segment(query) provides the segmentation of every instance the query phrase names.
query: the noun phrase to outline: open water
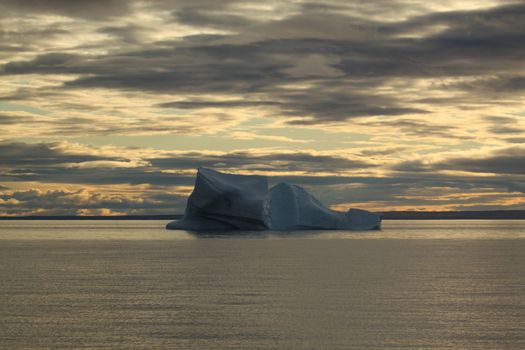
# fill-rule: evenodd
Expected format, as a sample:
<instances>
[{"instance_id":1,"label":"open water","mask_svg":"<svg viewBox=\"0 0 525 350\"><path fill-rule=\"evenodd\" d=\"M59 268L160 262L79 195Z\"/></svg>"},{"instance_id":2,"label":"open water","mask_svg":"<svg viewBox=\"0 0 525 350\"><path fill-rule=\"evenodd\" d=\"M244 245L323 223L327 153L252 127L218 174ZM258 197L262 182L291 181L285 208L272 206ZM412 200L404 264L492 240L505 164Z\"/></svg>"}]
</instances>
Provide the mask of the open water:
<instances>
[{"instance_id":1,"label":"open water","mask_svg":"<svg viewBox=\"0 0 525 350\"><path fill-rule=\"evenodd\" d=\"M165 221L0 221L0 349L525 349L525 221L445 220L441 221L385 221L381 232L318 231L288 234L276 232L233 234L193 233L164 230Z\"/></svg>"}]
</instances>

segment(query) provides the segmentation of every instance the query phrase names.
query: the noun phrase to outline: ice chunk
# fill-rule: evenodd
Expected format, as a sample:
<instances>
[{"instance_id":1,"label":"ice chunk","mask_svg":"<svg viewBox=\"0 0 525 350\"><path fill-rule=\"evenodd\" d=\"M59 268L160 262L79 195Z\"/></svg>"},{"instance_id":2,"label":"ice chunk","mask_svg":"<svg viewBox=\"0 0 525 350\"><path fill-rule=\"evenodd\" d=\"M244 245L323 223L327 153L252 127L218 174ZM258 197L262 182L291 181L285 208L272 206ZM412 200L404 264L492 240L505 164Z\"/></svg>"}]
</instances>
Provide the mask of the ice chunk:
<instances>
[{"instance_id":1,"label":"ice chunk","mask_svg":"<svg viewBox=\"0 0 525 350\"><path fill-rule=\"evenodd\" d=\"M364 210L360 209L352 208L346 212L346 228L353 230L377 230L381 228L381 215Z\"/></svg>"},{"instance_id":2,"label":"ice chunk","mask_svg":"<svg viewBox=\"0 0 525 350\"><path fill-rule=\"evenodd\" d=\"M311 230L334 229L351 229L362 230L379 229L381 220L379 215L364 210L352 209L345 213L329 209L300 186L284 183L280 183L268 191L267 178L263 176L226 174L205 168L199 168L193 192L188 199L185 214L182 219L171 222L167 225L167 229L202 230L260 230L264 229L281 230Z\"/></svg>"},{"instance_id":3,"label":"ice chunk","mask_svg":"<svg viewBox=\"0 0 525 350\"><path fill-rule=\"evenodd\" d=\"M379 215L364 210L352 209L345 213L332 210L323 205L320 201L301 187L296 185L285 183L280 183L272 188L269 193L270 211L269 215L266 219L267 226L274 230L319 230L323 229L327 230L332 229L362 230L379 229L381 219Z\"/></svg>"},{"instance_id":4,"label":"ice chunk","mask_svg":"<svg viewBox=\"0 0 525 350\"><path fill-rule=\"evenodd\" d=\"M205 168L199 168L194 189L188 200L184 217L168 224L167 229L210 230L232 229L249 230L259 230L267 228L263 220L263 205L268 189L267 178L263 176L226 174Z\"/></svg>"}]
</instances>

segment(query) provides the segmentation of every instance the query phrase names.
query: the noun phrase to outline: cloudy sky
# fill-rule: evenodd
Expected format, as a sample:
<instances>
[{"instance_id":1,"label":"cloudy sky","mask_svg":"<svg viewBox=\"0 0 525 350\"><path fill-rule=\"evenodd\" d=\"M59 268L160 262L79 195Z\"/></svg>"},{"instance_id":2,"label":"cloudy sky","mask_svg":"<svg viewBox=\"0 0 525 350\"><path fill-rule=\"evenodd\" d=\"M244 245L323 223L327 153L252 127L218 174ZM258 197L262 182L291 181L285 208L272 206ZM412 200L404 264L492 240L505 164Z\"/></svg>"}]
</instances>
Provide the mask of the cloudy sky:
<instances>
[{"instance_id":1,"label":"cloudy sky","mask_svg":"<svg viewBox=\"0 0 525 350\"><path fill-rule=\"evenodd\" d=\"M272 1L165 0L161 1L93 0L0 0L0 215L103 214L182 213L198 165L243 174L271 175L271 183L289 181L302 185L335 209L355 207L374 210L466 210L525 209L525 5L524 1L482 0Z\"/></svg>"}]
</instances>

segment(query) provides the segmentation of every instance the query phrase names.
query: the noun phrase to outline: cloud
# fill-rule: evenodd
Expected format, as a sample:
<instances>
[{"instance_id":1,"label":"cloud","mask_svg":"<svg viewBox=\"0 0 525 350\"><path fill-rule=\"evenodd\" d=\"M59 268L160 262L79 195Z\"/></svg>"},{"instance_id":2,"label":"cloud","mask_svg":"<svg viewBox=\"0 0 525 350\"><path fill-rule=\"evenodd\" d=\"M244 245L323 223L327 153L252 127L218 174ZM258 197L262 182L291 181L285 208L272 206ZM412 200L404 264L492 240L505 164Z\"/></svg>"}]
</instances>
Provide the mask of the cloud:
<instances>
[{"instance_id":1,"label":"cloud","mask_svg":"<svg viewBox=\"0 0 525 350\"><path fill-rule=\"evenodd\" d=\"M61 0L4 0L1 5L5 11L11 12L15 11L20 14L35 13L39 14L43 13L56 14L72 17L77 17L86 18L92 20L114 16L121 16L127 13L130 9L131 1L119 0L79 0L75 1Z\"/></svg>"},{"instance_id":2,"label":"cloud","mask_svg":"<svg viewBox=\"0 0 525 350\"><path fill-rule=\"evenodd\" d=\"M484 157L477 158L453 158L444 163L439 163L435 166L447 169L467 171L477 173L512 174L521 175L525 175L525 147L512 147L493 152Z\"/></svg>"},{"instance_id":3,"label":"cloud","mask_svg":"<svg viewBox=\"0 0 525 350\"><path fill-rule=\"evenodd\" d=\"M97 148L62 142L31 144L17 142L13 143L3 142L0 146L0 179L5 181L55 183L93 184L127 184L176 185L183 186L192 184L195 168L202 166L229 171L260 172L280 174L297 173L305 175L328 171L334 173L372 168L376 165L358 157L351 158L328 153L317 152L276 150L261 150L226 152L194 151L171 151L139 150L131 148ZM97 171L98 176L93 176L93 171Z\"/></svg>"},{"instance_id":4,"label":"cloud","mask_svg":"<svg viewBox=\"0 0 525 350\"><path fill-rule=\"evenodd\" d=\"M222 169L243 169L253 171L291 172L316 173L328 169L332 172L336 172L344 170L359 169L374 167L374 164L358 159L351 159L334 155L318 154L307 152L291 152L274 150L270 152L259 151L257 152L241 151L218 154L215 155L195 152L178 154L174 157L162 157L149 159L152 165L166 169L181 168L191 169L196 166L212 167Z\"/></svg>"},{"instance_id":5,"label":"cloud","mask_svg":"<svg viewBox=\"0 0 525 350\"><path fill-rule=\"evenodd\" d=\"M510 143L523 144L525 144L525 137L518 137L516 138L506 138L505 140Z\"/></svg>"},{"instance_id":6,"label":"cloud","mask_svg":"<svg viewBox=\"0 0 525 350\"><path fill-rule=\"evenodd\" d=\"M34 167L57 166L66 164L110 160L116 160L121 159L118 157L107 157L88 154L80 154L67 151L67 144L58 142L52 143L44 143L32 144L20 142L0 142L0 169L16 169L17 167L28 166Z\"/></svg>"},{"instance_id":7,"label":"cloud","mask_svg":"<svg viewBox=\"0 0 525 350\"><path fill-rule=\"evenodd\" d=\"M275 101L268 101L246 100L223 100L219 101L199 100L191 100L187 101L179 101L169 102L163 103L158 106L166 108L191 109L218 108L225 108L248 107L254 107L265 106L280 105L280 103Z\"/></svg>"},{"instance_id":8,"label":"cloud","mask_svg":"<svg viewBox=\"0 0 525 350\"><path fill-rule=\"evenodd\" d=\"M210 166L220 170L267 173L285 174L298 173L307 181L317 176L316 172L329 169L334 172L373 167L374 165L361 160L319 153L277 151L212 152L206 151L176 152L107 147L98 148L63 142L33 144L3 141L0 145L0 180L18 187L30 184L31 188L24 190L2 188L0 210L3 215L38 214L42 215L61 214L79 215L104 210L108 213L151 213L182 212L186 197L193 184L196 166ZM50 186L69 189L45 190ZM327 182L343 181L335 177ZM120 195L115 188L126 189ZM185 188L182 193L175 188ZM98 176L92 176L95 170Z\"/></svg>"},{"instance_id":9,"label":"cloud","mask_svg":"<svg viewBox=\"0 0 525 350\"><path fill-rule=\"evenodd\" d=\"M110 189L123 186L135 196L148 198L192 184L195 167L204 166L243 173L272 174L272 181L291 181L307 186L331 205L345 205L352 199L362 206L455 208L478 205L512 208L521 205L517 198L523 187L521 151L525 133L524 108L525 5L521 2L492 0L455 2L391 1L356 2L340 1L310 1L276 2L189 0L142 1L71 1L7 0L0 3L0 78L0 139L21 138L0 142L0 179L8 188L2 192L40 190L31 201L39 203L37 198L72 198L85 186L96 205L73 210L122 210L111 201L105 206L95 198L97 193L115 198ZM140 144L140 148L82 146L73 140L97 144ZM3 200L14 212L19 199L7 197Z\"/></svg>"},{"instance_id":10,"label":"cloud","mask_svg":"<svg viewBox=\"0 0 525 350\"><path fill-rule=\"evenodd\" d=\"M37 56L34 60L26 61L13 62L6 64L3 68L4 74L33 74L38 73L42 74L69 73L74 73L75 69L71 65L81 57L75 55L63 53L48 53L46 54ZM78 70L77 72L82 72L82 70Z\"/></svg>"},{"instance_id":11,"label":"cloud","mask_svg":"<svg viewBox=\"0 0 525 350\"><path fill-rule=\"evenodd\" d=\"M184 7L174 12L174 16L177 21L184 24L189 24L195 26L217 28L238 28L242 29L244 27L252 25L251 21L243 16L233 15L223 12L216 12L207 7L202 7L198 8L194 7Z\"/></svg>"},{"instance_id":12,"label":"cloud","mask_svg":"<svg viewBox=\"0 0 525 350\"><path fill-rule=\"evenodd\" d=\"M436 136L444 138L456 138L461 136L453 134L457 131L457 128L453 126L440 124L436 124L419 120L405 119L396 119L398 120L393 120L377 122L364 122L364 125L373 125L385 127L390 127L396 130L405 137L410 136L422 137L427 136Z\"/></svg>"},{"instance_id":13,"label":"cloud","mask_svg":"<svg viewBox=\"0 0 525 350\"><path fill-rule=\"evenodd\" d=\"M305 92L293 93L287 93L283 96L286 100L281 112L284 115L293 117L286 122L292 125L313 125L327 123L343 122L349 119L376 116L396 116L410 114L426 114L427 111L415 108L404 107L388 96L362 94L357 92L351 93L347 92L327 91L320 85Z\"/></svg>"},{"instance_id":14,"label":"cloud","mask_svg":"<svg viewBox=\"0 0 525 350\"><path fill-rule=\"evenodd\" d=\"M14 114L0 114L0 125L4 125L3 126L30 122L34 120L31 117L18 115Z\"/></svg>"},{"instance_id":15,"label":"cloud","mask_svg":"<svg viewBox=\"0 0 525 350\"><path fill-rule=\"evenodd\" d=\"M395 170L406 172L424 172L447 171L458 171L474 173L497 174L504 174L525 176L525 148L520 146L506 148L489 151L482 155L478 154L474 154L468 157L452 157L434 162L410 161L401 163L394 166Z\"/></svg>"},{"instance_id":16,"label":"cloud","mask_svg":"<svg viewBox=\"0 0 525 350\"><path fill-rule=\"evenodd\" d=\"M152 212L170 214L176 209L180 210L184 202L185 198L173 193L167 196L151 194L146 198L136 194L110 194L82 189L72 191L64 190L51 190L43 191L36 188L22 191L8 191L0 192L0 215L110 215L143 214Z\"/></svg>"},{"instance_id":17,"label":"cloud","mask_svg":"<svg viewBox=\"0 0 525 350\"><path fill-rule=\"evenodd\" d=\"M124 26L110 26L99 28L97 32L109 35L114 37L118 40L128 44L139 44L148 39L146 33L153 29L137 25L132 24L128 24Z\"/></svg>"},{"instance_id":18,"label":"cloud","mask_svg":"<svg viewBox=\"0 0 525 350\"><path fill-rule=\"evenodd\" d=\"M3 65L3 75L37 74L70 76L59 86L52 87L54 91L73 92L96 88L114 90L124 94L133 91L147 93L153 101L160 95L180 96L175 102L158 101L152 105L200 112L208 108L259 108L268 110L268 115L295 126L311 126L344 123L354 118L381 117L387 120L393 116L434 114L445 105L460 108L467 104L472 108L486 108L487 104L497 106L504 99L517 99L523 90L523 78L516 74L524 69L521 57L525 52L522 45L525 8L522 4L504 4L487 8L433 12L428 9L410 9L401 2L396 4L400 14L414 12L387 22L371 15L376 11L379 15L387 10L374 5L359 7L343 3L306 3L280 9L283 15L277 18L270 16L253 17L254 13L233 2L192 4L177 1L163 3L168 8L172 5L174 25L187 24L204 29L210 27L233 31L229 33L187 36L172 40L148 41L154 30L145 23L140 25L118 24L94 27L96 33L114 36L120 40L116 50L102 46L108 43L102 40L100 53L87 55L75 49L64 52L46 52L30 59L12 60ZM49 4L49 9L69 8L65 2L60 1ZM431 80L425 92L413 86L425 80ZM160 4L141 7L142 11L154 13ZM91 5L80 1L79 12L86 11L84 6L102 6L97 1ZM38 94L49 93L49 89L42 89ZM405 81L402 87L397 80Z\"/></svg>"},{"instance_id":19,"label":"cloud","mask_svg":"<svg viewBox=\"0 0 525 350\"><path fill-rule=\"evenodd\" d=\"M249 174L268 174L270 183L289 182L304 186L327 204L340 207L352 205L375 210L390 210L394 208L460 209L477 208L481 205L509 208L519 208L524 206L525 183L523 175L523 147L493 151L484 158L449 158L427 164L417 162L396 164L396 171L390 171L387 166L376 165L358 157L350 158L336 152L291 152L283 150L264 151L260 150L229 152L195 151L188 152L130 148L90 147L70 143L28 144L3 142L2 149L3 156L0 168L0 179L11 188L2 188L0 211L10 215L17 213L72 214L104 209L114 213L179 213L183 210L186 197L193 186L196 166L206 166L221 170ZM374 157L378 154L364 154L364 157ZM388 154L396 150L383 149ZM497 177L487 174L496 171Z\"/></svg>"},{"instance_id":20,"label":"cloud","mask_svg":"<svg viewBox=\"0 0 525 350\"><path fill-rule=\"evenodd\" d=\"M284 136L270 135L259 134L250 132L240 131L234 131L229 135L232 139L239 140L259 140L274 141L294 143L306 143L311 142L307 140L292 138Z\"/></svg>"}]
</instances>

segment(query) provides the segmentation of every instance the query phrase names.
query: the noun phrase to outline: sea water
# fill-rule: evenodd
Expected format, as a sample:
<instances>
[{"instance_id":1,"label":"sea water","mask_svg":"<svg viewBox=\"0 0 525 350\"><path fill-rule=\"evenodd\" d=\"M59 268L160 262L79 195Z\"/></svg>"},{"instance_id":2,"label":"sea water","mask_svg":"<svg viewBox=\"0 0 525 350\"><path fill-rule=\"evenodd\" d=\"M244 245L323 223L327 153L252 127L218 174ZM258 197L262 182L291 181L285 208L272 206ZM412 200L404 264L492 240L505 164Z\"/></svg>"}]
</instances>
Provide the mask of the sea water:
<instances>
[{"instance_id":1,"label":"sea water","mask_svg":"<svg viewBox=\"0 0 525 350\"><path fill-rule=\"evenodd\" d=\"M381 231L357 232L347 231L232 233L165 231L165 221L0 221L0 349L525 349L525 221L445 220L441 221L385 221Z\"/></svg>"}]
</instances>

